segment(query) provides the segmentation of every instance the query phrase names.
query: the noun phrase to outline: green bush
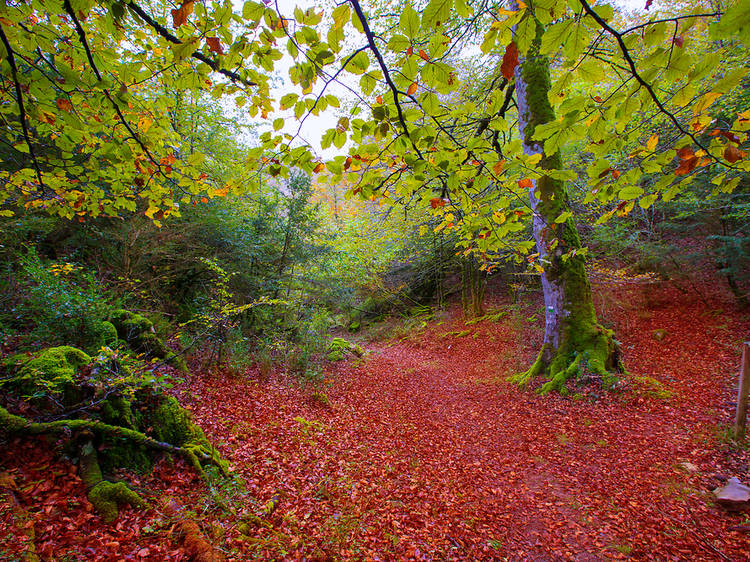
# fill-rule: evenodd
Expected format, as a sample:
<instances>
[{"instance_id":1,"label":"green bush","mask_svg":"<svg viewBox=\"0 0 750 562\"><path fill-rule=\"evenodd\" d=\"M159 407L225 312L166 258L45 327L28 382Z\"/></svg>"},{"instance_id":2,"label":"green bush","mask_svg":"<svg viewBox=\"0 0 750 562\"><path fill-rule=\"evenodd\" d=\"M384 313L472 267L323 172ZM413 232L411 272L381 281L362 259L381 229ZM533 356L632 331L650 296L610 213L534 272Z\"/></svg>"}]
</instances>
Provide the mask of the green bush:
<instances>
[{"instance_id":1,"label":"green bush","mask_svg":"<svg viewBox=\"0 0 750 562\"><path fill-rule=\"evenodd\" d=\"M113 342L113 327L106 320L110 305L102 295L104 291L91 273L74 264L66 263L43 263L33 248L20 260L22 272L26 279L26 298L10 311L16 328L30 327L29 337L36 341L52 344L73 345L87 351L95 352L101 347Z\"/></svg>"}]
</instances>

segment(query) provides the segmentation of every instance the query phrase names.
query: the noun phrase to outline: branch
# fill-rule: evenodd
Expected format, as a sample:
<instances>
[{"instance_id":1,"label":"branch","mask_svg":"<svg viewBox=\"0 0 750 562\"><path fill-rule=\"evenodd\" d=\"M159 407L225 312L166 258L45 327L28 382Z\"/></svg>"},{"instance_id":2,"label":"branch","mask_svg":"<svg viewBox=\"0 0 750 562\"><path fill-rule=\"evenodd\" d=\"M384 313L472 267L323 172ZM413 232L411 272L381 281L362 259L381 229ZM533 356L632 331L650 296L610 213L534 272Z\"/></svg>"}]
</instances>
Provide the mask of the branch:
<instances>
[{"instance_id":1,"label":"branch","mask_svg":"<svg viewBox=\"0 0 750 562\"><path fill-rule=\"evenodd\" d=\"M399 101L399 90L393 82L388 68L383 58L374 41L374 35L371 30L366 17L363 12L358 0L348 0L353 8L356 15L360 20L364 32L371 50L376 58L380 67L384 74L384 78L392 93L397 111L399 120L404 132L421 159L425 159L409 134L409 130Z\"/></svg>"},{"instance_id":2,"label":"branch","mask_svg":"<svg viewBox=\"0 0 750 562\"><path fill-rule=\"evenodd\" d=\"M64 0L63 4L66 12L74 23L80 42L83 47L90 65L99 82L102 82L102 77L94 61L92 52L88 43L85 32L72 7L69 0ZM144 143L130 125L121 111L118 105L112 97L110 93L105 87L101 90L110 102L117 114L120 121L148 157L162 173L160 164L151 153Z\"/></svg>"},{"instance_id":3,"label":"branch","mask_svg":"<svg viewBox=\"0 0 750 562\"><path fill-rule=\"evenodd\" d=\"M18 80L16 63L15 62L14 52L4 32L3 26L0 24L0 37L7 53L7 59L10 67L15 89L19 111L19 118L21 122L23 134L26 143L34 166L39 183L41 189L44 187L41 171L30 137L27 122L27 118L21 86Z\"/></svg>"},{"instance_id":4,"label":"branch","mask_svg":"<svg viewBox=\"0 0 750 562\"><path fill-rule=\"evenodd\" d=\"M129 8L160 35L168 41L176 45L180 45L184 43L181 41L164 27L157 22L140 7L131 0L127 4ZM208 65L214 71L227 77L234 82L239 82L248 87L258 86L257 83L247 80L235 72L221 67L217 62L198 51L194 51L190 56Z\"/></svg>"},{"instance_id":5,"label":"branch","mask_svg":"<svg viewBox=\"0 0 750 562\"><path fill-rule=\"evenodd\" d=\"M675 126L683 135L687 136L700 148L715 161L723 165L728 166L714 155L700 142L696 136L682 125L673 113L667 110L656 94L653 88L638 72L636 68L635 63L623 39L623 34L617 31L604 21L591 7L586 0L580 0L582 6L588 15L589 15L605 30L616 39L623 56L629 67L631 74L641 86L645 88L651 98L659 110L670 119Z\"/></svg>"}]
</instances>

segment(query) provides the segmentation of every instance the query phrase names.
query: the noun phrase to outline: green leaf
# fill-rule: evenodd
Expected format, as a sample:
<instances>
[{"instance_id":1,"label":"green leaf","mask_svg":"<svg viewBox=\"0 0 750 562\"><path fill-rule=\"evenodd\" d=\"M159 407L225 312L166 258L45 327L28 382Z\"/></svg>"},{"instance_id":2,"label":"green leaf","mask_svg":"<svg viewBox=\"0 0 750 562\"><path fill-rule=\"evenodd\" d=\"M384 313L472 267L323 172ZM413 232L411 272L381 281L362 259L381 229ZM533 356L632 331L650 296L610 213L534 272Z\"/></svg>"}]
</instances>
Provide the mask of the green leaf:
<instances>
[{"instance_id":1,"label":"green leaf","mask_svg":"<svg viewBox=\"0 0 750 562\"><path fill-rule=\"evenodd\" d=\"M419 14L411 6L407 6L401 14L399 22L399 27L409 39L414 39L419 32L420 22Z\"/></svg>"},{"instance_id":2,"label":"green leaf","mask_svg":"<svg viewBox=\"0 0 750 562\"><path fill-rule=\"evenodd\" d=\"M641 196L645 192L641 187L633 185L629 185L624 188L619 192L618 197L622 200L631 200Z\"/></svg>"},{"instance_id":3,"label":"green leaf","mask_svg":"<svg viewBox=\"0 0 750 562\"><path fill-rule=\"evenodd\" d=\"M404 35L396 34L391 37L387 44L388 49L394 52L401 53L405 52L411 44L410 40Z\"/></svg>"},{"instance_id":4,"label":"green leaf","mask_svg":"<svg viewBox=\"0 0 750 562\"><path fill-rule=\"evenodd\" d=\"M427 6L423 9L421 29L429 32L446 22L450 17L453 6L453 0L431 0Z\"/></svg>"},{"instance_id":5,"label":"green leaf","mask_svg":"<svg viewBox=\"0 0 750 562\"><path fill-rule=\"evenodd\" d=\"M283 128L284 124L284 119L282 118L278 118L274 120L273 125L274 130L278 131L279 130Z\"/></svg>"},{"instance_id":6,"label":"green leaf","mask_svg":"<svg viewBox=\"0 0 750 562\"><path fill-rule=\"evenodd\" d=\"M366 52L360 51L350 60L346 67L347 70L355 74L363 74L369 68L370 62L369 58Z\"/></svg>"}]
</instances>

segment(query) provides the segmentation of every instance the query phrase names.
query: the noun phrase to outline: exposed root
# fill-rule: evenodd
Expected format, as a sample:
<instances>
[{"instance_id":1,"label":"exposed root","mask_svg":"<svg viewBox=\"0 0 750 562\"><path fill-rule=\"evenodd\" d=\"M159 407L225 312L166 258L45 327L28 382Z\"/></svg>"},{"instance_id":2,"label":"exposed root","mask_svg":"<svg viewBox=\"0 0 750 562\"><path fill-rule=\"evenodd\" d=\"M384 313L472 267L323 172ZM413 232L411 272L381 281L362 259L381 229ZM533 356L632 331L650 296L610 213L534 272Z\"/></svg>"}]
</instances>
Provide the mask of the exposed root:
<instances>
[{"instance_id":1,"label":"exposed root","mask_svg":"<svg viewBox=\"0 0 750 562\"><path fill-rule=\"evenodd\" d=\"M98 461L97 454L92 442L88 440L80 449L79 473L88 491L87 496L91 503L101 515L105 522L111 522L115 520L118 514L118 504L128 504L138 509L148 508L148 504L138 494L132 490L123 482L113 483L104 480Z\"/></svg>"},{"instance_id":2,"label":"exposed root","mask_svg":"<svg viewBox=\"0 0 750 562\"><path fill-rule=\"evenodd\" d=\"M550 356L551 349L548 343L544 345L531 367L525 372L510 376L507 380L524 387L538 376L547 373L547 381L537 390L541 395L556 391L563 395L568 394L567 382L584 374L599 381L605 386L611 385L616 380L616 373L625 372L621 362L619 347L610 330L597 326L585 335L577 334L575 338L569 337L564 344Z\"/></svg>"},{"instance_id":3,"label":"exposed root","mask_svg":"<svg viewBox=\"0 0 750 562\"><path fill-rule=\"evenodd\" d=\"M202 467L203 463L217 466L223 475L228 474L227 464L210 445L205 438L197 438L195 442L190 442L180 447L169 443L156 440L138 431L93 420L77 419L38 423L10 413L4 408L0 406L0 432L15 434L58 434L72 432L89 431L103 436L127 439L134 443L158 450L164 451L184 457L205 477L205 473Z\"/></svg>"}]
</instances>

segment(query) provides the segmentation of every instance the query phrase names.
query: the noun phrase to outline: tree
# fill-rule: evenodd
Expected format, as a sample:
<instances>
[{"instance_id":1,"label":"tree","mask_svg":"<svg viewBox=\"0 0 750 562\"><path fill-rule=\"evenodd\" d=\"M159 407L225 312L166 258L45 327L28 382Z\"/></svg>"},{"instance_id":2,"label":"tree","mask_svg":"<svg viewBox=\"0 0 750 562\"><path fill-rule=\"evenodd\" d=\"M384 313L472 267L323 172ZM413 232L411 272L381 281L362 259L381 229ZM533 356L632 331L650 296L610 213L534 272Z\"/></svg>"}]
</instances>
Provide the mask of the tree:
<instances>
[{"instance_id":1,"label":"tree","mask_svg":"<svg viewBox=\"0 0 750 562\"><path fill-rule=\"evenodd\" d=\"M277 46L282 40L294 61L288 75L298 90L283 94L278 105L297 119L341 104L327 88L345 74L360 76L354 104L322 138L322 147L351 145L347 153L319 163L307 146L294 146L295 135L283 132L284 117L275 117L272 130L260 135L261 146L249 152L246 167L286 178L292 168L326 173L333 184L345 178L353 185L352 193L388 204L422 205L441 221L436 229L461 233L464 250L483 259L496 252L522 262L535 244L518 236L532 222L538 252L529 256L546 280L547 328L545 347L527 376L549 365L553 380L544 389L557 388L585 362L599 375L616 366L617 355L611 334L599 328L593 309L580 244L565 197L565 184L579 176L562 165L562 151L573 145L589 159L586 201L598 201L609 208L598 221L678 196L698 172L710 174L717 191L733 191L750 168L746 152L750 113L738 113L727 123L713 124L712 105L747 84L747 66L720 67L724 54L741 49L750 20L748 2L738 1L721 10L701 5L635 22L619 16L611 6L579 0L537 0L510 10L494 4L443 0L405 6L396 25L382 25L355 0L338 5L324 22L321 11L296 9L292 18L251 0L235 15L229 2L213 4L211 10L187 0L171 11L171 31L165 20L133 2L75 5L42 0L36 5L14 7L2 24L4 95L9 102L2 106L18 164L5 172L2 197L6 204L41 206L66 215L122 212L141 198L149 215L159 220L194 193L222 194L236 185L206 185L199 152L188 157L173 150L169 124L170 101L148 95L142 85L159 77L177 89L232 96L253 115L270 116L272 108L266 77L282 54ZM472 100L462 76L465 63L458 51L469 44L480 47L488 67L486 88ZM691 45L704 43L707 35L712 53L703 57ZM553 81L548 82L546 57L552 57ZM657 126L661 134L642 131L643 122ZM56 85L44 90L35 85L45 80Z\"/></svg>"}]
</instances>

